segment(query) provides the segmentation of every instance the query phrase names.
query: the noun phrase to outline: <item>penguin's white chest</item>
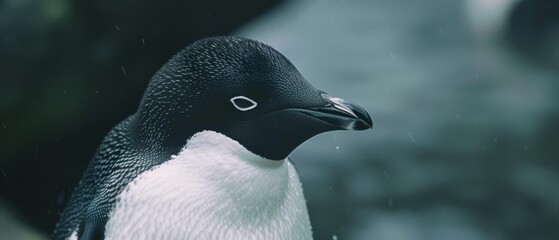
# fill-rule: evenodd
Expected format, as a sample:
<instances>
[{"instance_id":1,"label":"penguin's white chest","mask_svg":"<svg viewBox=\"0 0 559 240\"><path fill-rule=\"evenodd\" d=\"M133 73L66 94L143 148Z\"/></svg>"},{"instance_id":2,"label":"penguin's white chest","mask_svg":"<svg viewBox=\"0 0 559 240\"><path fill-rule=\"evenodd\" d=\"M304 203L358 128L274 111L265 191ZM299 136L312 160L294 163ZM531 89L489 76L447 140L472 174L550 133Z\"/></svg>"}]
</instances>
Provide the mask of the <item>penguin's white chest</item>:
<instances>
[{"instance_id":1,"label":"penguin's white chest","mask_svg":"<svg viewBox=\"0 0 559 240\"><path fill-rule=\"evenodd\" d=\"M216 132L204 131L193 136L181 152L165 163L141 174L132 181L120 195L114 210L110 213L105 235L107 239L312 239L312 233L301 185L294 167L288 160L280 161L267 160L251 153L234 140Z\"/></svg>"}]
</instances>

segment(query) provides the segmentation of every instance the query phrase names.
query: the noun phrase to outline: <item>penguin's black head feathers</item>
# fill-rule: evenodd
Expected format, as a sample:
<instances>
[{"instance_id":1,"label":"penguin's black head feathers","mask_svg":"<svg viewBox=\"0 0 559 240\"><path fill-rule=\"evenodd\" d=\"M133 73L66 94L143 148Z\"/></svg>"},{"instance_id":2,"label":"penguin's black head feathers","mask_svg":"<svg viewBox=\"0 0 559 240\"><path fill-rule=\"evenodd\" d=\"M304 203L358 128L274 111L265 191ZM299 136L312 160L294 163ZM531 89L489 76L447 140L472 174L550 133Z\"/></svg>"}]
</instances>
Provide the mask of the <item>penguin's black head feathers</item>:
<instances>
[{"instance_id":1,"label":"penguin's black head feathers","mask_svg":"<svg viewBox=\"0 0 559 240\"><path fill-rule=\"evenodd\" d=\"M144 148L156 147L169 153L177 153L193 134L205 130L217 131L235 140L252 152L268 159L282 160L295 148L310 137L323 132L342 129L363 129L372 127L372 122L364 109L341 99L330 97L307 82L288 59L268 45L242 37L214 37L200 40L182 50L157 72L150 82L135 117L134 133L137 139L137 146Z\"/></svg>"}]
</instances>

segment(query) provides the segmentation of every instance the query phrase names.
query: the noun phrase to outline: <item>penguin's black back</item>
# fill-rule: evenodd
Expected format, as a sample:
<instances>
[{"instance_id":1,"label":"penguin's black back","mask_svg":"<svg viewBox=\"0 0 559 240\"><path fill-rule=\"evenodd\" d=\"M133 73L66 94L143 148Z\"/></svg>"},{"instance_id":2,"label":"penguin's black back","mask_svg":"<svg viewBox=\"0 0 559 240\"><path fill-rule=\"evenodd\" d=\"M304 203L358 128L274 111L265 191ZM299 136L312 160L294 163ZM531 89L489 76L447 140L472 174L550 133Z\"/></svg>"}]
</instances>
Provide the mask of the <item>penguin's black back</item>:
<instances>
[{"instance_id":1,"label":"penguin's black back","mask_svg":"<svg viewBox=\"0 0 559 240\"><path fill-rule=\"evenodd\" d=\"M147 170L150 166L149 161L143 161L143 164L134 164L141 161L142 156L133 150L129 127L134 118L134 114L112 129L102 142L78 186L72 195L56 227L54 234L54 239L66 239L79 227L79 236L85 231L93 235L102 233L95 233L105 226L93 226L96 224L105 224L106 215L116 200L116 197L136 173ZM96 238L92 235L91 240Z\"/></svg>"}]
</instances>

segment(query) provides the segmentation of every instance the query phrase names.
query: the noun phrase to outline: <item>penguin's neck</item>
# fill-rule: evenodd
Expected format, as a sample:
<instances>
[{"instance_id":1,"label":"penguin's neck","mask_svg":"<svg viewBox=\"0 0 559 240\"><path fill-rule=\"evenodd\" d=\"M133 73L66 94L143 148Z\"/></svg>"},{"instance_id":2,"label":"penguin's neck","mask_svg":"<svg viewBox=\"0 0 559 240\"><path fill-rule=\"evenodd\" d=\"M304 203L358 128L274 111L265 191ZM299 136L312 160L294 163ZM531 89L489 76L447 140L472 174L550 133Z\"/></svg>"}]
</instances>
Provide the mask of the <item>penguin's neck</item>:
<instances>
[{"instance_id":1,"label":"penguin's neck","mask_svg":"<svg viewBox=\"0 0 559 240\"><path fill-rule=\"evenodd\" d=\"M249 151L237 142L219 133L211 131L204 131L194 135L188 142L187 146L175 157L173 161L182 161L186 170L205 185L212 186L215 190L224 194L222 199L232 200L231 204L241 209L252 206L257 202L266 203L269 207L282 204L288 192L288 185L291 179L288 160L275 161L263 158Z\"/></svg>"},{"instance_id":2,"label":"penguin's neck","mask_svg":"<svg viewBox=\"0 0 559 240\"><path fill-rule=\"evenodd\" d=\"M219 133L208 131L204 131L194 135L180 152L165 163L141 174L129 184L121 194L106 226L106 236L110 239L137 239L141 238L154 239L221 239L225 238L246 239L311 239L312 234L305 201L297 174L293 166L288 160L272 161L253 154L237 142Z\"/></svg>"}]
</instances>

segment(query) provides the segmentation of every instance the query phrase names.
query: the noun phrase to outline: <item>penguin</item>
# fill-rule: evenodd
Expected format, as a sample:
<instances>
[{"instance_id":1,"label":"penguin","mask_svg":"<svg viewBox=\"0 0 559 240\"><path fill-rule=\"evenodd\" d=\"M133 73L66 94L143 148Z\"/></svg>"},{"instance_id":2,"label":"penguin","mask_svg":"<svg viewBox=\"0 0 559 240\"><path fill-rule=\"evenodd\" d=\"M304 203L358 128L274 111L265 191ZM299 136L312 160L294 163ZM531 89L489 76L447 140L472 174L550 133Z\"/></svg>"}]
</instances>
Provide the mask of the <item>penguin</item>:
<instances>
[{"instance_id":1,"label":"penguin","mask_svg":"<svg viewBox=\"0 0 559 240\"><path fill-rule=\"evenodd\" d=\"M371 118L365 109L356 104L330 95L312 86L285 56L266 44L243 37L223 36L197 40L172 57L151 79L136 112L113 128L103 140L62 213L53 234L54 239L278 239L312 239L312 231L301 183L295 168L287 156L300 144L318 134L335 130L365 130L373 127Z\"/></svg>"}]
</instances>

